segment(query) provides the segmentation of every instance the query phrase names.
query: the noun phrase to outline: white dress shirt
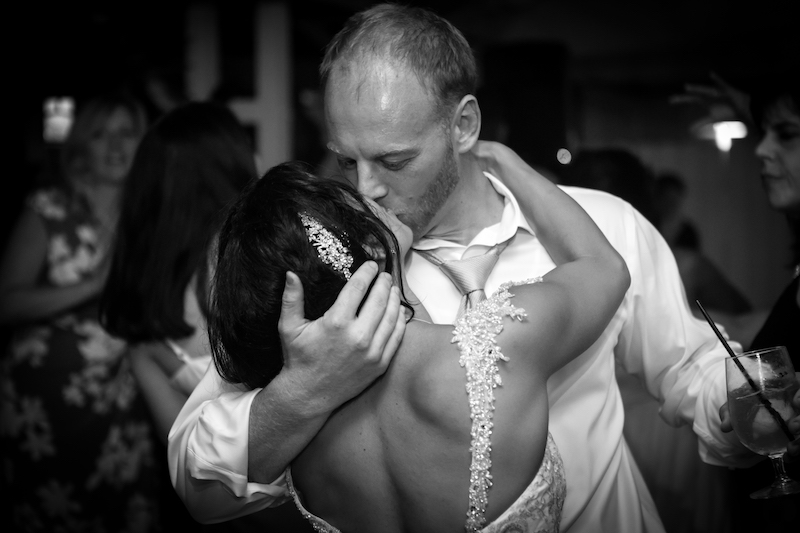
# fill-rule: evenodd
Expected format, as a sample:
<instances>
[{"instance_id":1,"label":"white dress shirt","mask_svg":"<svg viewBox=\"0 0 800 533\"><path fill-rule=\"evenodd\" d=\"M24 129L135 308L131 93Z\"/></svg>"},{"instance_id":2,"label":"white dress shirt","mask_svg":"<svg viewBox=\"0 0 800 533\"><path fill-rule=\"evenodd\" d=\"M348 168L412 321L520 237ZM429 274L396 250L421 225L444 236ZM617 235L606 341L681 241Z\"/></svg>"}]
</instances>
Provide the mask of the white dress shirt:
<instances>
[{"instance_id":1,"label":"white dress shirt","mask_svg":"<svg viewBox=\"0 0 800 533\"><path fill-rule=\"evenodd\" d=\"M718 410L726 400L723 359L728 355L707 324L691 316L672 252L655 228L627 203L601 191L563 187L586 210L627 263L632 283L613 320L593 346L551 377L548 383L550 407L550 430L563 457L567 478L567 493L560 530L572 532L663 532L663 527L641 475L623 438L624 410L615 376L615 357L624 368L641 379L649 392L661 402L661 416L671 425L691 424L698 437L702 460L715 465L748 465L760 459L740 445L733 433L720 432ZM176 420L169 437L169 461L173 484L195 518L202 522L216 522L240 516L283 501L286 497L284 477L268 485L247 482L247 454L249 411L255 392L222 382L212 365ZM443 259L456 259L484 253L490 246L515 235L487 280L486 293L491 294L501 283L543 275L555 266L507 188L487 174L496 190L506 198L502 221L481 231L468 246L426 238L415 244L416 249L433 250ZM415 253L408 264L407 281L436 323L453 323L462 295L437 267Z\"/></svg>"}]
</instances>

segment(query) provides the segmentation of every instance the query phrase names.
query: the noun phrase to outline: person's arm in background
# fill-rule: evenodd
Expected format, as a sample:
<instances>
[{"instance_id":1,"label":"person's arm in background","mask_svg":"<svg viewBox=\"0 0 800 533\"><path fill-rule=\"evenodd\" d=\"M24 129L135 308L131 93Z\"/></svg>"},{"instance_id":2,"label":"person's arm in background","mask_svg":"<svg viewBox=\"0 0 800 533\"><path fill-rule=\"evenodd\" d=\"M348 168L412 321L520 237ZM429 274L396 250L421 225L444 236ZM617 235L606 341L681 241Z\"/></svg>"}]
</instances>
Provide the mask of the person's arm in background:
<instances>
[{"instance_id":1,"label":"person's arm in background","mask_svg":"<svg viewBox=\"0 0 800 533\"><path fill-rule=\"evenodd\" d=\"M405 327L405 316L401 311L399 296L388 275L380 274L368 294L360 313L356 312L378 271L375 262L367 262L355 272L329 311L315 322L304 319L302 286L295 275L288 275L279 329L284 344L285 364L278 376L264 388L250 391L223 381L212 364L179 414L169 436L169 464L173 485L194 518L203 524L224 521L282 503L287 497L283 475L285 468L316 434L334 409L360 392L385 371L399 344Z\"/></svg>"},{"instance_id":2,"label":"person's arm in background","mask_svg":"<svg viewBox=\"0 0 800 533\"><path fill-rule=\"evenodd\" d=\"M673 95L670 99L671 104L700 104L709 112L716 115L728 116L732 113L741 120L747 123L749 127L754 126L753 119L750 108L750 95L744 91L730 84L715 72L711 72L709 76L711 83L702 84L694 83L686 83L682 94Z\"/></svg>"},{"instance_id":3,"label":"person's arm in background","mask_svg":"<svg viewBox=\"0 0 800 533\"><path fill-rule=\"evenodd\" d=\"M183 364L172 352L167 346L160 342L140 343L130 348L129 354L131 362L132 370L151 413L155 424L158 438L166 444L169 431L188 397L188 396L174 387L171 383L170 378Z\"/></svg>"},{"instance_id":4,"label":"person's arm in background","mask_svg":"<svg viewBox=\"0 0 800 533\"><path fill-rule=\"evenodd\" d=\"M41 218L27 206L23 210L10 236L0 264L0 323L11 324L46 318L67 310L97 295L102 289L108 269L103 267L91 277L69 285L59 286L39 285L39 278L45 265L48 251L47 233Z\"/></svg>"}]
</instances>

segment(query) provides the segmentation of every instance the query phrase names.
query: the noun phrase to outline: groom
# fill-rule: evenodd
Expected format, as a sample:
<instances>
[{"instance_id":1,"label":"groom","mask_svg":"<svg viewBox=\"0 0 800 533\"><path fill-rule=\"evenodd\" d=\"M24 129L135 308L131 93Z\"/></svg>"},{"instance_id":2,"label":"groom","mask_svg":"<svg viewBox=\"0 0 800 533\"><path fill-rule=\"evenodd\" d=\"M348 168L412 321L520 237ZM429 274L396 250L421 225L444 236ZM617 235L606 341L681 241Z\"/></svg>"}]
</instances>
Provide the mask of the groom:
<instances>
[{"instance_id":1,"label":"groom","mask_svg":"<svg viewBox=\"0 0 800 533\"><path fill-rule=\"evenodd\" d=\"M444 260L480 255L499 242L509 241L485 285L489 294L503 281L540 275L555 267L507 189L484 166L503 173L488 162L501 146L477 144L482 116L475 95L476 63L466 39L448 22L422 9L380 4L352 17L329 45L321 67L330 144L344 175L364 194L393 212L414 231L415 250L407 264L409 285L437 323L453 323L462 295L444 274L419 252L433 251ZM673 424L693 423L705 461L726 465L749 464L758 459L740 445L733 434L723 431L718 412L725 402L724 358L727 354L707 325L691 317L673 256L658 232L630 205L598 191L565 188L591 216L626 261L633 280L627 296L606 330L592 347L549 379L550 427L564 461L569 490L563 511L562 531L662 532L663 526L622 435L624 413L615 376L615 360L642 380L649 392L660 399L663 418ZM355 274L331 312L317 322L305 321L302 310L302 286L286 286L281 326L286 363L280 375L264 389L250 391L222 382L212 366L182 411L170 433L169 456L173 484L195 518L203 522L225 521L283 501L286 495L282 471L316 433L332 411L359 392L386 370L402 330L402 318L394 307L387 307L388 282L380 277L370 295L372 311L355 316L355 310L377 268L367 264ZM800 420L794 420L792 430L800 431Z\"/></svg>"}]
</instances>

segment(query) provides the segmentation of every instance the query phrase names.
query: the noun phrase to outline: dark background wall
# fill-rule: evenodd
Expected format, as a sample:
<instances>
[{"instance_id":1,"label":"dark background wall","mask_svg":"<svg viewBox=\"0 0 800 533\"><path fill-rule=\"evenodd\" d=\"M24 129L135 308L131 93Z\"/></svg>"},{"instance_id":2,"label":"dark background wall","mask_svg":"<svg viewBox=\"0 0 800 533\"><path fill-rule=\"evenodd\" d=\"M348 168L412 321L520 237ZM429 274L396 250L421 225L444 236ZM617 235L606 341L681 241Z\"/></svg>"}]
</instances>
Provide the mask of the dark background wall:
<instances>
[{"instance_id":1,"label":"dark background wall","mask_svg":"<svg viewBox=\"0 0 800 533\"><path fill-rule=\"evenodd\" d=\"M758 166L752 156L754 137L735 142L730 154L722 154L709 142L691 136L688 126L702 115L702 109L669 104L669 97L682 91L685 82L706 82L712 70L744 88L775 72L798 69L796 17L791 17L793 0L635 2L627 0L431 0L406 3L427 6L450 20L466 34L480 59L482 78L479 96L484 112L484 136L502 138L534 164L557 174L560 169L554 154L558 148L623 147L637 153L653 170L678 170L689 184L688 211L706 237L707 252L758 306L770 304L785 281L785 230L782 219L768 208L757 181ZM6 19L19 37L9 44L11 96L9 102L12 130L9 154L10 168L3 178L2 223L5 231L14 219L22 193L51 176L55 153L41 141L42 101L47 96L70 95L79 100L125 81L147 99L147 80L157 79L177 95L185 93L186 7L205 3L191 0L160 1L143 0L95 3L27 2ZM290 8L294 93L316 85L316 67L325 44L350 14L373 3L361 0L294 0L285 4ZM247 95L253 85L253 31L249 23L255 1L217 2L223 55L223 81L219 95ZM299 113L295 114L295 154L309 158L321 156L319 145L309 141L316 127ZM158 105L150 100L151 112L158 114Z\"/></svg>"}]
</instances>

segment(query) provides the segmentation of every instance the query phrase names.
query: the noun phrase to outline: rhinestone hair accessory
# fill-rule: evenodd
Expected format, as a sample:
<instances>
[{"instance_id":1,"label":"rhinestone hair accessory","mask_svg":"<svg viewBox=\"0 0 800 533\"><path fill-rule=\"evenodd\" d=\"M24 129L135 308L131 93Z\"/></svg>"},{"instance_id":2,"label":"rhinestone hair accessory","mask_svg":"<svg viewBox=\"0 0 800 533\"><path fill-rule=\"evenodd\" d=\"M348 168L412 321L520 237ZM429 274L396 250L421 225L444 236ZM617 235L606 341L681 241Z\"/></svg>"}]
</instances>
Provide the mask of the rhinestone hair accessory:
<instances>
[{"instance_id":1,"label":"rhinestone hair accessory","mask_svg":"<svg viewBox=\"0 0 800 533\"><path fill-rule=\"evenodd\" d=\"M306 231L309 242L316 248L319 258L326 264L344 276L346 280L350 280L351 274L350 268L353 266L353 258L348 248L332 233L322 225L319 221L305 213L301 213L300 217Z\"/></svg>"}]
</instances>

